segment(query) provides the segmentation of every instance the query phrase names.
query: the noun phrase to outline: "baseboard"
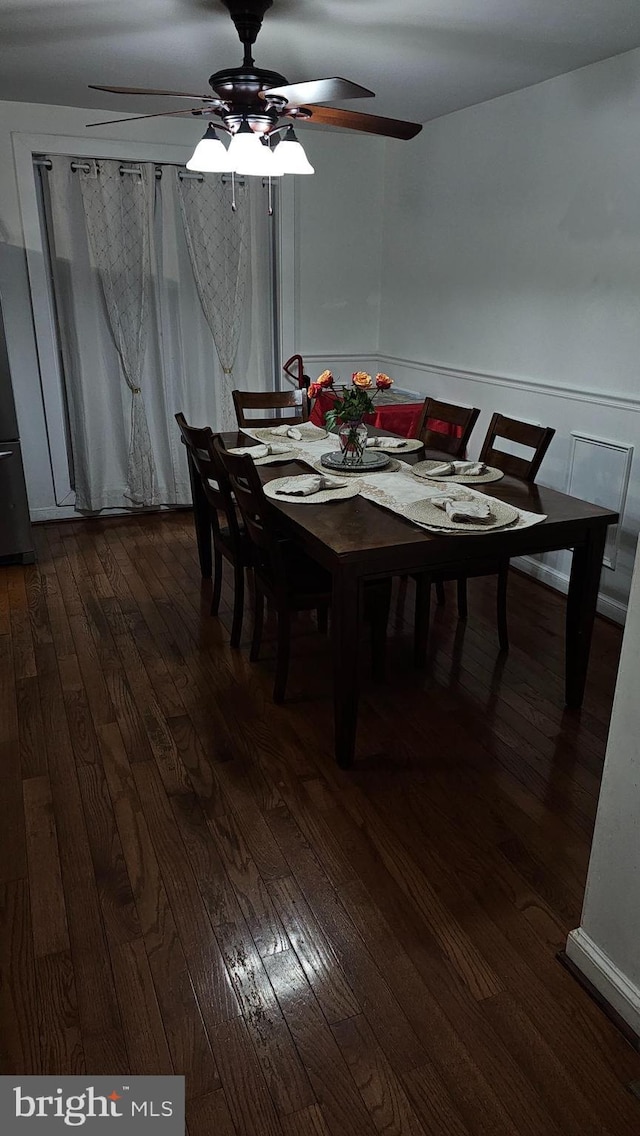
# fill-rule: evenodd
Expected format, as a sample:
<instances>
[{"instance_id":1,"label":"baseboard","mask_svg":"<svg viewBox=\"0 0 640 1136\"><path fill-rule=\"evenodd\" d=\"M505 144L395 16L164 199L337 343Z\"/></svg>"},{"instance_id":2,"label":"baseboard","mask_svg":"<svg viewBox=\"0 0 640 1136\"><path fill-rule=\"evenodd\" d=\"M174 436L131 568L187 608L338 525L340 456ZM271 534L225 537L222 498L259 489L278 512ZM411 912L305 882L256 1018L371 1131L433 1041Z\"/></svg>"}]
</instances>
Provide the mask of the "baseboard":
<instances>
[{"instance_id":1,"label":"baseboard","mask_svg":"<svg viewBox=\"0 0 640 1136\"><path fill-rule=\"evenodd\" d=\"M599 1000L603 1000L605 1009L609 1008L622 1019L637 1040L640 1035L640 989L631 982L616 966L606 953L605 954L581 927L569 933L566 948L566 956L569 961L594 989Z\"/></svg>"},{"instance_id":2,"label":"baseboard","mask_svg":"<svg viewBox=\"0 0 640 1136\"><path fill-rule=\"evenodd\" d=\"M518 569L554 589L566 595L568 591L569 583L569 576L553 567L527 556L515 558L511 563ZM626 619L627 609L626 605L601 593L598 598L597 609L599 613L619 625L624 625Z\"/></svg>"}]
</instances>

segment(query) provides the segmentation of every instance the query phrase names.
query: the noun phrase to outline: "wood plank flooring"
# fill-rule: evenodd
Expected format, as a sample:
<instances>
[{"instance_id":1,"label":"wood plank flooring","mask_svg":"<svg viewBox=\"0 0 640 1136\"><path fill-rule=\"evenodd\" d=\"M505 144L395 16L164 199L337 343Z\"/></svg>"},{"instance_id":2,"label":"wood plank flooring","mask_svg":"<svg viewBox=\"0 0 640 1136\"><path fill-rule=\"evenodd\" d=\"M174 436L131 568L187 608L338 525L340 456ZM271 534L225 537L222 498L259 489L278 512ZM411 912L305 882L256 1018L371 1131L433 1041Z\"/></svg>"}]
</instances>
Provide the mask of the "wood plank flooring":
<instances>
[{"instance_id":1,"label":"wood plank flooring","mask_svg":"<svg viewBox=\"0 0 640 1136\"><path fill-rule=\"evenodd\" d=\"M296 623L288 698L283 707L272 704L273 640L267 636L261 664L247 662L248 616L241 651L229 649L230 581L225 581L220 621L208 616L210 585L200 581L189 512L37 527L37 565L0 569L0 1050L3 1073L180 1073L186 1075L188 1136L630 1136L640 1132L640 1103L626 1086L640 1079L640 1058L554 958L579 918L621 636L618 629L598 619L584 710L565 713L562 698L564 600L514 573L509 596L511 652L499 657L493 611L495 581L471 581L468 625L458 623L453 590L433 618L428 671L418 675L411 667L412 587L399 583L394 595L387 681L372 683L365 643L357 767L346 773L333 764L329 642L306 615Z\"/></svg>"}]
</instances>

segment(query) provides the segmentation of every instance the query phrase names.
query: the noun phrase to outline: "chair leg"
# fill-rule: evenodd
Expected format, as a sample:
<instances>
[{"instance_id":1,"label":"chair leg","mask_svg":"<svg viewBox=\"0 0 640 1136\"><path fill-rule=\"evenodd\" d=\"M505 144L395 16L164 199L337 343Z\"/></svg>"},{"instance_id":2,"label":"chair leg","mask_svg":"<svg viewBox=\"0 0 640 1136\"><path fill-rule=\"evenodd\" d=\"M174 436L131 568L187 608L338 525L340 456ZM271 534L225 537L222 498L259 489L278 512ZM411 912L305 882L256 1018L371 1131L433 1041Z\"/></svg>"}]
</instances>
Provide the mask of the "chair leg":
<instances>
[{"instance_id":1,"label":"chair leg","mask_svg":"<svg viewBox=\"0 0 640 1136\"><path fill-rule=\"evenodd\" d=\"M467 581L466 577L460 577L457 581L457 593L458 615L460 619L466 620L468 615L467 592Z\"/></svg>"},{"instance_id":2,"label":"chair leg","mask_svg":"<svg viewBox=\"0 0 640 1136\"><path fill-rule=\"evenodd\" d=\"M497 622L499 643L501 651L509 651L509 646L507 619L507 587L508 581L509 561L500 564L497 583Z\"/></svg>"},{"instance_id":3,"label":"chair leg","mask_svg":"<svg viewBox=\"0 0 640 1136\"><path fill-rule=\"evenodd\" d=\"M318 631L325 636L328 632L328 607L325 605L317 608L316 612Z\"/></svg>"},{"instance_id":4,"label":"chair leg","mask_svg":"<svg viewBox=\"0 0 640 1136\"><path fill-rule=\"evenodd\" d=\"M254 605L253 628L252 641L250 651L250 661L257 661L259 657L262 636L264 617L264 596L261 589L256 583L254 594Z\"/></svg>"},{"instance_id":5,"label":"chair leg","mask_svg":"<svg viewBox=\"0 0 640 1136\"><path fill-rule=\"evenodd\" d=\"M231 647L238 647L240 643L242 628L244 604L244 568L242 564L235 563L234 568L234 597L233 616L230 643Z\"/></svg>"},{"instance_id":6,"label":"chair leg","mask_svg":"<svg viewBox=\"0 0 640 1136\"><path fill-rule=\"evenodd\" d=\"M222 556L220 550L214 547L213 566L213 584L210 614L215 617L218 613L221 595L222 577L223 570L222 565Z\"/></svg>"},{"instance_id":7,"label":"chair leg","mask_svg":"<svg viewBox=\"0 0 640 1136\"><path fill-rule=\"evenodd\" d=\"M427 574L422 574L416 578L415 614L414 633L414 663L417 668L423 668L426 663L430 609L431 578Z\"/></svg>"},{"instance_id":8,"label":"chair leg","mask_svg":"<svg viewBox=\"0 0 640 1136\"><path fill-rule=\"evenodd\" d=\"M371 622L372 660L372 677L380 682L385 677L386 661L387 630L391 601L392 580L388 579L380 589L380 594L374 597Z\"/></svg>"},{"instance_id":9,"label":"chair leg","mask_svg":"<svg viewBox=\"0 0 640 1136\"><path fill-rule=\"evenodd\" d=\"M283 609L278 612L277 619L277 643L276 670L273 693L273 702L280 703L284 702L289 665L291 634L291 625L289 610Z\"/></svg>"},{"instance_id":10,"label":"chair leg","mask_svg":"<svg viewBox=\"0 0 640 1136\"><path fill-rule=\"evenodd\" d=\"M436 579L435 583L436 599L438 605L441 606L445 605L445 595L444 584L441 579Z\"/></svg>"}]
</instances>

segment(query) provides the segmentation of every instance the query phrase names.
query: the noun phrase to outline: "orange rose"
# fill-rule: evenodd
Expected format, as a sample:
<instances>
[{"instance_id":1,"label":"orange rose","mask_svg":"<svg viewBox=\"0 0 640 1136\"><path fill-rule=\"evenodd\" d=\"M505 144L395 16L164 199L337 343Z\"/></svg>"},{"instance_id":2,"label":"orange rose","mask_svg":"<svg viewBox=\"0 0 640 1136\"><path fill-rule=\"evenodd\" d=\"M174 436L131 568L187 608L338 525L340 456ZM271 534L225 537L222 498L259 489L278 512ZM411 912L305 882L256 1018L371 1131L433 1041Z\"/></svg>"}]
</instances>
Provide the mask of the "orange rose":
<instances>
[{"instance_id":1,"label":"orange rose","mask_svg":"<svg viewBox=\"0 0 640 1136\"><path fill-rule=\"evenodd\" d=\"M375 377L376 387L381 390L388 389L393 385L393 380L387 375L383 373L377 373Z\"/></svg>"},{"instance_id":2,"label":"orange rose","mask_svg":"<svg viewBox=\"0 0 640 1136\"><path fill-rule=\"evenodd\" d=\"M330 370L324 370L316 381L315 385L322 389L333 385L334 377Z\"/></svg>"},{"instance_id":3,"label":"orange rose","mask_svg":"<svg viewBox=\"0 0 640 1136\"><path fill-rule=\"evenodd\" d=\"M317 398L321 392L322 388L318 382L314 382L316 383L311 383L307 389L307 393L309 398Z\"/></svg>"},{"instance_id":4,"label":"orange rose","mask_svg":"<svg viewBox=\"0 0 640 1136\"><path fill-rule=\"evenodd\" d=\"M353 372L352 379L353 384L360 389L366 389L371 387L372 383L371 375L363 371Z\"/></svg>"}]
</instances>

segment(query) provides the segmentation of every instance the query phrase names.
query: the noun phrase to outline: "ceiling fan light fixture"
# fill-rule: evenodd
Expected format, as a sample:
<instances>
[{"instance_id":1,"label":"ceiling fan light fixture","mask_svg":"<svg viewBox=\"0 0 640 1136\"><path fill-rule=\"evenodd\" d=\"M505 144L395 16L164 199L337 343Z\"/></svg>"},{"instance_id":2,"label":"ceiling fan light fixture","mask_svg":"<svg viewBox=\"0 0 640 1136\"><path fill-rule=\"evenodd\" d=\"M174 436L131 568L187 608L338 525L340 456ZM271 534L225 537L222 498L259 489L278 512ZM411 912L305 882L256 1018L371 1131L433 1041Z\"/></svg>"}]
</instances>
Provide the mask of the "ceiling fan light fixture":
<instances>
[{"instance_id":1,"label":"ceiling fan light fixture","mask_svg":"<svg viewBox=\"0 0 640 1136\"><path fill-rule=\"evenodd\" d=\"M231 141L227 153L227 157L232 171L241 175L267 177L277 176L278 172L274 167L274 156L267 142L263 143L259 135L254 132L245 119Z\"/></svg>"},{"instance_id":2,"label":"ceiling fan light fixture","mask_svg":"<svg viewBox=\"0 0 640 1136\"><path fill-rule=\"evenodd\" d=\"M293 127L289 125L283 137L279 142L273 154L275 168L279 174L312 174L316 171L309 161L302 145L297 139Z\"/></svg>"},{"instance_id":3,"label":"ceiling fan light fixture","mask_svg":"<svg viewBox=\"0 0 640 1136\"><path fill-rule=\"evenodd\" d=\"M192 156L186 164L187 169L200 172L230 172L231 166L228 151L218 136L213 125L209 124L203 137L198 143Z\"/></svg>"}]
</instances>

